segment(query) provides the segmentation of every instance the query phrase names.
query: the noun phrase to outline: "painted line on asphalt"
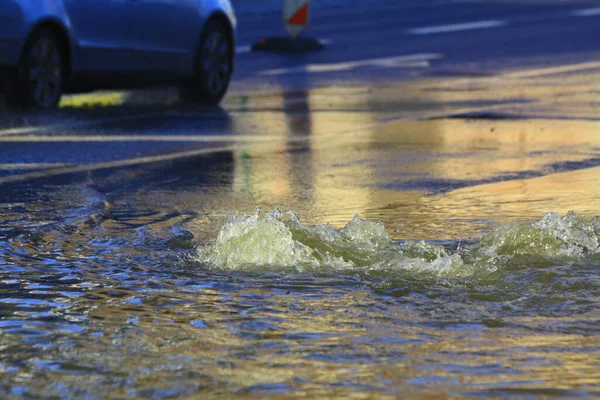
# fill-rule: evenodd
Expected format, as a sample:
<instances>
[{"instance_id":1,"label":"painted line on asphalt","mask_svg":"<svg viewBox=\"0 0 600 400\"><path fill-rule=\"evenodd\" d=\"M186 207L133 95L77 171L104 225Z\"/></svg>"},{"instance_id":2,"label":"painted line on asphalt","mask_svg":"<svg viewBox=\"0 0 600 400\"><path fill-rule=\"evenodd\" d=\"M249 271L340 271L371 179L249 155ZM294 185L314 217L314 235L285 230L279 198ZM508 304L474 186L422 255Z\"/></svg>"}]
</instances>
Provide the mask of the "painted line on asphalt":
<instances>
[{"instance_id":1,"label":"painted line on asphalt","mask_svg":"<svg viewBox=\"0 0 600 400\"><path fill-rule=\"evenodd\" d=\"M540 77L557 74L566 73L577 72L585 70L598 69L600 68L600 62L586 62L584 63L572 64L555 67L542 68L530 70L513 72L511 73L503 74L497 78L516 78L514 79L527 78Z\"/></svg>"},{"instance_id":2,"label":"painted line on asphalt","mask_svg":"<svg viewBox=\"0 0 600 400\"><path fill-rule=\"evenodd\" d=\"M37 135L33 136L14 136L0 137L0 143L14 142L41 143L48 143L69 142L74 143L97 142L195 142L214 143L223 142L228 143L267 142L281 138L281 136L267 135ZM304 137L295 138L291 137L285 139L292 141L305 141L308 139Z\"/></svg>"},{"instance_id":3,"label":"painted line on asphalt","mask_svg":"<svg viewBox=\"0 0 600 400\"><path fill-rule=\"evenodd\" d=\"M11 163L7 164L0 164L0 170L9 171L19 170L38 169L58 168L65 167L73 165L72 163Z\"/></svg>"},{"instance_id":4,"label":"painted line on asphalt","mask_svg":"<svg viewBox=\"0 0 600 400\"><path fill-rule=\"evenodd\" d=\"M485 29L500 27L507 25L509 21L503 20L485 20L483 21L478 21L463 23L445 25L429 26L408 29L406 32L412 35L424 35L472 30Z\"/></svg>"},{"instance_id":5,"label":"painted line on asphalt","mask_svg":"<svg viewBox=\"0 0 600 400\"><path fill-rule=\"evenodd\" d=\"M570 13L572 16L585 17L595 16L600 15L600 7L596 7L594 8L578 9L573 11Z\"/></svg>"},{"instance_id":6,"label":"painted line on asphalt","mask_svg":"<svg viewBox=\"0 0 600 400\"><path fill-rule=\"evenodd\" d=\"M61 168L42 171L31 172L22 174L0 177L0 184L3 184L22 181L80 172L87 172L104 169L113 168L125 167L166 161L170 161L178 159L235 150L235 146L228 146L226 147L217 147L209 149L202 149L198 150L174 153L163 155L143 157L101 163L89 164L82 164Z\"/></svg>"},{"instance_id":7,"label":"painted line on asphalt","mask_svg":"<svg viewBox=\"0 0 600 400\"><path fill-rule=\"evenodd\" d=\"M404 68L425 68L429 66L429 61L444 57L440 54L436 53L424 53L383 58L376 58L345 62L326 64L311 64L295 67L259 71L259 75L266 75L271 76L288 74L293 73L312 73L333 72L346 71L361 67L365 67Z\"/></svg>"},{"instance_id":8,"label":"painted line on asphalt","mask_svg":"<svg viewBox=\"0 0 600 400\"><path fill-rule=\"evenodd\" d=\"M237 46L235 50L237 55L238 54L243 54L248 53L252 51L251 45L240 45L242 46ZM331 45L334 41L331 39L318 39L319 42L323 45Z\"/></svg>"},{"instance_id":9,"label":"painted line on asphalt","mask_svg":"<svg viewBox=\"0 0 600 400\"><path fill-rule=\"evenodd\" d=\"M70 123L66 123L44 126L34 126L13 128L9 128L0 130L0 137L5 136L27 134L57 130L100 125L104 123L120 122L164 115L164 112L154 112L150 113L147 113L132 115L117 117L111 117L96 119L88 121L75 121Z\"/></svg>"},{"instance_id":10,"label":"painted line on asphalt","mask_svg":"<svg viewBox=\"0 0 600 400\"><path fill-rule=\"evenodd\" d=\"M251 51L251 47L250 45L247 45L243 46L237 46L235 50L237 54L249 53Z\"/></svg>"},{"instance_id":11,"label":"painted line on asphalt","mask_svg":"<svg viewBox=\"0 0 600 400\"><path fill-rule=\"evenodd\" d=\"M1 130L0 131L0 136L9 135L14 135L27 134L37 132L45 129L49 129L46 127L37 127L31 126L31 127L9 128Z\"/></svg>"},{"instance_id":12,"label":"painted line on asphalt","mask_svg":"<svg viewBox=\"0 0 600 400\"><path fill-rule=\"evenodd\" d=\"M43 171L37 171L15 175L0 177L0 185L8 183L37 179L72 173L85 172L111 168L127 167L165 161L171 161L183 158L205 155L221 152L239 150L238 146L234 145L232 146L227 146L173 153L162 155L143 157L92 164L68 164L64 167L51 169ZM341 134L351 136L366 131L371 131L378 127L403 121L412 121L438 117L443 117L445 114L438 112L432 112L416 117L398 116L394 118L387 118L376 123L345 130L341 132L334 132L318 135L322 138L332 137L332 139L339 139ZM457 110L460 112L466 112L480 109L488 112L490 108L495 109L508 108L511 104L504 104L495 106L486 106L478 108L467 108L463 110ZM311 139L305 137L293 138L285 137L286 141L304 142ZM328 143L335 143L335 140L333 140Z\"/></svg>"}]
</instances>

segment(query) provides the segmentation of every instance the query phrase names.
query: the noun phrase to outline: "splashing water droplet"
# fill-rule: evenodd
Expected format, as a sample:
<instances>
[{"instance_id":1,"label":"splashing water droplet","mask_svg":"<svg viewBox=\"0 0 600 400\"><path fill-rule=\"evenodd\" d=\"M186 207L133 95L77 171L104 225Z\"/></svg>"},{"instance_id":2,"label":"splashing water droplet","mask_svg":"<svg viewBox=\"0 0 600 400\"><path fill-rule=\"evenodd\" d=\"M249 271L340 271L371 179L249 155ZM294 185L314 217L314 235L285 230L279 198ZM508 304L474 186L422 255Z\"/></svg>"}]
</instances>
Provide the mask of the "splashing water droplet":
<instances>
[{"instance_id":1,"label":"splashing water droplet","mask_svg":"<svg viewBox=\"0 0 600 400\"><path fill-rule=\"evenodd\" d=\"M329 271L333 270L386 271L453 277L470 276L479 273L489 273L503 267L514 256L525 255L543 257L583 257L599 253L600 218L587 219L572 212L563 217L551 212L534 224L510 223L499 226L471 245L462 245L452 253L442 245L423 241L396 243L388 237L383 224L364 220L357 215L342 229L338 230L328 225L310 226L303 224L293 211L280 212L277 208L271 213L265 212L259 207L253 215L237 215L230 218L220 231L214 244L196 248L196 260L210 268L247 271Z\"/></svg>"}]
</instances>

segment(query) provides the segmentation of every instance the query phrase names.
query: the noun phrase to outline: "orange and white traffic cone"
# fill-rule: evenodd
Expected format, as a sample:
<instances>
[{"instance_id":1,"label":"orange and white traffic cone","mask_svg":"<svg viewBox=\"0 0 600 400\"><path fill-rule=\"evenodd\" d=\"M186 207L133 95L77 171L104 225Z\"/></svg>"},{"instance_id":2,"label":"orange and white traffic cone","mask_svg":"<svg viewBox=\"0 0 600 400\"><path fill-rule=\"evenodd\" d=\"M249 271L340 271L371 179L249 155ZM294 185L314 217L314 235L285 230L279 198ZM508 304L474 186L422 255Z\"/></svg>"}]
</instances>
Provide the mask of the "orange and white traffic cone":
<instances>
[{"instance_id":1,"label":"orange and white traffic cone","mask_svg":"<svg viewBox=\"0 0 600 400\"><path fill-rule=\"evenodd\" d=\"M300 34L306 29L309 19L310 0L283 0L283 21L286 29L290 36L288 37L277 37L263 38L254 43L251 47L253 51L272 51L295 52L304 52L308 51L319 50L323 48L323 44L311 37L300 37Z\"/></svg>"}]
</instances>

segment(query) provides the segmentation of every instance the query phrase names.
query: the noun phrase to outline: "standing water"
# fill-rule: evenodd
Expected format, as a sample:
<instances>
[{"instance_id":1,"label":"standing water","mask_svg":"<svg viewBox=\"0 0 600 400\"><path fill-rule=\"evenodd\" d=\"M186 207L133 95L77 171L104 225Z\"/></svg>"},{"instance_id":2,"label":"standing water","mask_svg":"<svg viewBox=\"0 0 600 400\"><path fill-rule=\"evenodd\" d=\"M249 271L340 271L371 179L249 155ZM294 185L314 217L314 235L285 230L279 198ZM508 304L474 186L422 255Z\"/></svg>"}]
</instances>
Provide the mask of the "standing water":
<instances>
[{"instance_id":1,"label":"standing water","mask_svg":"<svg viewBox=\"0 0 600 400\"><path fill-rule=\"evenodd\" d=\"M600 219L598 215L597 171L589 167L565 175L549 173L528 159L511 162L511 149L502 148L469 170L474 157L436 147L433 151L411 142L405 152L381 139L383 132L376 136L383 144L366 149L358 139L342 154L329 149L329 142L315 143L311 151L275 152L264 158L257 149L210 160L211 167L189 165L172 174L164 164L156 172L130 170L85 178L93 182L18 186L0 193L0 398L154 398L354 398L359 399L419 397L549 398L600 397ZM550 150L537 151L536 162L562 168ZM295 211L253 211L258 203L273 208L284 203ZM504 173L517 164L524 172ZM388 166L407 165L401 174Z\"/></svg>"},{"instance_id":2,"label":"standing water","mask_svg":"<svg viewBox=\"0 0 600 400\"><path fill-rule=\"evenodd\" d=\"M193 246L188 232L162 239L149 232L147 226L159 224L174 226L172 220L146 215L119 216L116 209L114 218L59 227L40 234L20 234L2 240L0 318L2 356L0 390L4 397L97 398L168 398L174 396L212 398L233 396L324 398L456 395L493 397L534 396L594 397L600 394L599 306L600 302L600 217L586 218L573 213L562 216L550 213L535 223L506 223L474 241L391 241L382 224L355 217L340 230L327 225L307 226L291 211L231 216L211 242Z\"/></svg>"}]
</instances>

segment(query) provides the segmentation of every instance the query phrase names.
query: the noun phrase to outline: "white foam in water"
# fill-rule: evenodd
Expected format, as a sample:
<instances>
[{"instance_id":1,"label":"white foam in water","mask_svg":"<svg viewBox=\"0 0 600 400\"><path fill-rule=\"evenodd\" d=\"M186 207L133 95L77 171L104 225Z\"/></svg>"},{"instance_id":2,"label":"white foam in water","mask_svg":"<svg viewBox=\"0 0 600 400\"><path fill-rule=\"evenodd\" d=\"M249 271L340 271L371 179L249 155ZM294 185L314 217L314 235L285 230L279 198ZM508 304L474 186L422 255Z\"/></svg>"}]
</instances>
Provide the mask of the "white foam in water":
<instances>
[{"instance_id":1,"label":"white foam in water","mask_svg":"<svg viewBox=\"0 0 600 400\"><path fill-rule=\"evenodd\" d=\"M587 219L573 212L570 212L564 217L554 213L547 214L539 221L533 224L511 223L500 226L481 238L479 245L469 251L469 255L482 260L495 261L499 259L519 255L528 255L548 257L561 257L574 258L583 257L599 253L600 218L596 217Z\"/></svg>"},{"instance_id":2,"label":"white foam in water","mask_svg":"<svg viewBox=\"0 0 600 400\"><path fill-rule=\"evenodd\" d=\"M314 266L318 264L309 247L293 239L291 230L287 227L281 219L282 215L278 212L261 214L259 209L255 215L232 217L222 228L214 246L198 249L198 253L202 261L206 262L219 268L235 270L244 269L253 269L272 266L285 267L296 266L300 269L307 266Z\"/></svg>"},{"instance_id":3,"label":"white foam in water","mask_svg":"<svg viewBox=\"0 0 600 400\"><path fill-rule=\"evenodd\" d=\"M238 215L231 217L221 230L214 244L197 248L197 260L211 268L230 270L264 271L293 270L297 271L322 270L402 271L437 276L469 276L479 272L493 272L514 255L525 255L555 257L582 257L599 253L600 218L587 219L572 212L563 217L551 212L534 224L512 223L499 226L480 238L478 243L451 254L442 245L421 241L398 244L388 237L383 224L363 220L356 216L341 230L337 230L328 225L304 226L292 211L281 213L277 209L272 213L261 213L260 209L253 215Z\"/></svg>"}]
</instances>

